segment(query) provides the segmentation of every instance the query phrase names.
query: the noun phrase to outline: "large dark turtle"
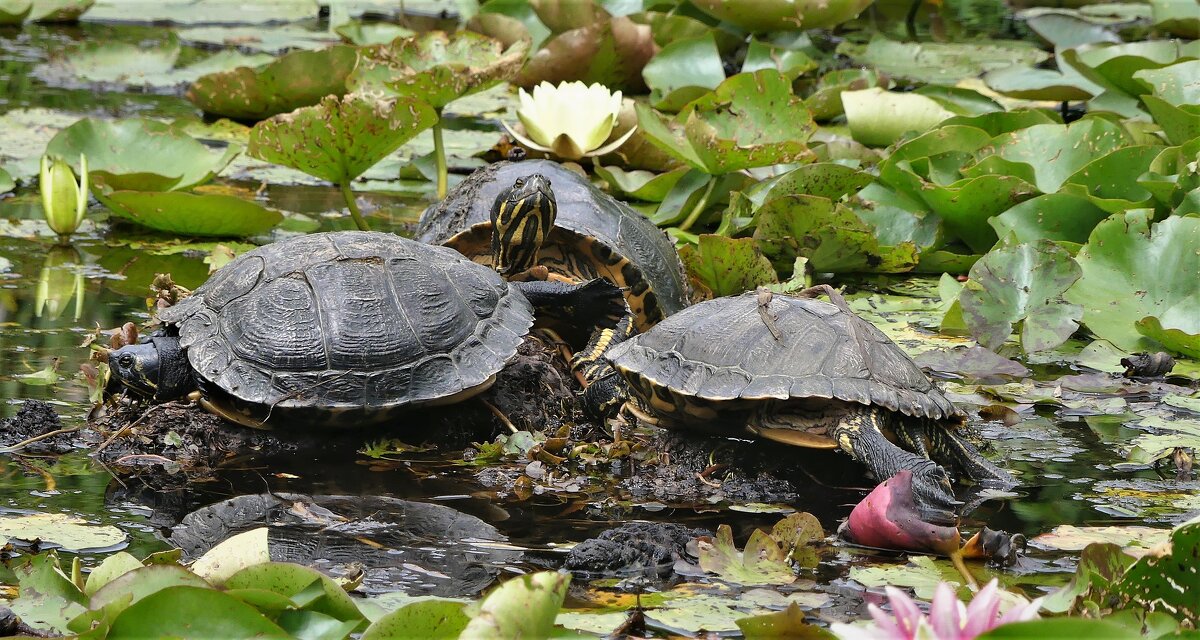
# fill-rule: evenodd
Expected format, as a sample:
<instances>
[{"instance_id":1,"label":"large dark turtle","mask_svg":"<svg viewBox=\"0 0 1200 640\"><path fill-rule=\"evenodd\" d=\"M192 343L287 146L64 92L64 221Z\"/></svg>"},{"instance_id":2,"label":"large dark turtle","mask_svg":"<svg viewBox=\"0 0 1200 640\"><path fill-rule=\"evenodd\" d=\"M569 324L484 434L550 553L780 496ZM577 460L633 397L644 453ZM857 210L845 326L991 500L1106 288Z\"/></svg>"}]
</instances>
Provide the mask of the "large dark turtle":
<instances>
[{"instance_id":1,"label":"large dark turtle","mask_svg":"<svg viewBox=\"0 0 1200 640\"><path fill-rule=\"evenodd\" d=\"M181 302L158 313L168 332L145 343L123 347L108 356L114 379L159 401L181 396L199 384L207 408L230 420L257 427L265 423L354 426L388 421L400 410L460 401L488 389L532 325L535 306L565 307L580 319L619 314L624 308L621 293L603 280L576 285L553 282L508 283L492 270L467 260L457 252L384 233L330 232L303 236L258 248L239 256Z\"/></svg>"},{"instance_id":2,"label":"large dark turtle","mask_svg":"<svg viewBox=\"0 0 1200 640\"><path fill-rule=\"evenodd\" d=\"M748 434L791 445L819 448L839 448L867 466L879 482L905 468L913 471L915 496L929 522L952 521L955 501L946 471L929 457L954 466L975 480L1012 486L1013 478L984 458L955 431L965 423L965 415L953 405L897 345L871 324L854 315L836 293L829 290L838 305L807 298L776 295L764 290L702 302L671 316L646 333L618 342L604 354L625 381L634 401L629 408L637 417L670 427L698 428L724 434Z\"/></svg>"},{"instance_id":3,"label":"large dark turtle","mask_svg":"<svg viewBox=\"0 0 1200 640\"><path fill-rule=\"evenodd\" d=\"M424 211L414 237L423 242L448 245L481 264L491 265L506 276L539 265L572 282L604 277L625 290L627 303L635 318L635 329L644 330L688 305L687 279L672 240L644 216L593 186L587 179L549 160L530 160L519 162L499 162L477 170L456 187L445 199Z\"/></svg>"}]
</instances>

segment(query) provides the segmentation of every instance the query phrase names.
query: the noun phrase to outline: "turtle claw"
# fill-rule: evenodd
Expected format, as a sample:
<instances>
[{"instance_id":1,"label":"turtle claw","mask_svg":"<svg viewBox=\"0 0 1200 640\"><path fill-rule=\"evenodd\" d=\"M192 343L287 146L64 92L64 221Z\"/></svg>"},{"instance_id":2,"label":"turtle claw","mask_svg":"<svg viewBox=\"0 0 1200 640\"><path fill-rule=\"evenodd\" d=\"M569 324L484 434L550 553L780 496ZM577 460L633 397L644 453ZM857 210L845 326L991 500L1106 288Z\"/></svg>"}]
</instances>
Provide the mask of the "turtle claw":
<instances>
[{"instance_id":1,"label":"turtle claw","mask_svg":"<svg viewBox=\"0 0 1200 640\"><path fill-rule=\"evenodd\" d=\"M929 460L922 460L920 464L913 466L912 494L922 521L938 524L955 524L957 520L956 509L964 504L955 498L949 478L944 469Z\"/></svg>"}]
</instances>

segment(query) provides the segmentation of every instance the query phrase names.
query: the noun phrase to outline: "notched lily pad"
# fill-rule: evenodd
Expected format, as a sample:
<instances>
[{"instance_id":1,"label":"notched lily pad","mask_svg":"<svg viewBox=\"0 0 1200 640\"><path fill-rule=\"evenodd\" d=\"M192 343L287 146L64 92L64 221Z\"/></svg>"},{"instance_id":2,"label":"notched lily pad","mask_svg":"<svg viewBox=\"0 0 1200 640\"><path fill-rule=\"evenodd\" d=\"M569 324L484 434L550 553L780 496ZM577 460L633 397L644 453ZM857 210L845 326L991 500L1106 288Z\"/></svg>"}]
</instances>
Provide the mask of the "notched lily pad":
<instances>
[{"instance_id":1,"label":"notched lily pad","mask_svg":"<svg viewBox=\"0 0 1200 640\"><path fill-rule=\"evenodd\" d=\"M754 240L749 238L734 239L715 235L705 234L699 236L698 246L686 245L680 249L680 256L689 273L715 297L734 295L761 285L777 283L777 275L769 260L762 253Z\"/></svg>"},{"instance_id":2,"label":"notched lily pad","mask_svg":"<svg viewBox=\"0 0 1200 640\"><path fill-rule=\"evenodd\" d=\"M727 525L719 525L715 538L701 537L698 542L700 566L704 571L715 574L725 581L743 585L788 584L795 582L796 576L787 563L788 551L781 548L778 542L761 529L755 529L748 540L744 551L738 551L733 541L731 528Z\"/></svg>"},{"instance_id":3,"label":"notched lily pad","mask_svg":"<svg viewBox=\"0 0 1200 640\"><path fill-rule=\"evenodd\" d=\"M120 217L156 230L186 236L236 237L250 236L265 232L282 221L283 215L279 212L262 206L245 198L218 192L148 191L125 191L96 188L93 193L99 201Z\"/></svg>"},{"instance_id":4,"label":"notched lily pad","mask_svg":"<svg viewBox=\"0 0 1200 640\"><path fill-rule=\"evenodd\" d=\"M61 547L69 551L81 551L91 549L102 549L124 543L126 534L114 526L90 524L83 520L61 513L44 513L28 515L0 517L0 536L28 541L36 540Z\"/></svg>"},{"instance_id":5,"label":"notched lily pad","mask_svg":"<svg viewBox=\"0 0 1200 640\"><path fill-rule=\"evenodd\" d=\"M692 3L702 11L716 18L730 23L751 32L765 32L816 29L832 27L854 18L870 4L872 0L759 0L755 2L747 2L740 0L696 0Z\"/></svg>"},{"instance_id":6,"label":"notched lily pad","mask_svg":"<svg viewBox=\"0 0 1200 640\"><path fill-rule=\"evenodd\" d=\"M645 91L645 86L642 71L657 49L649 25L637 24L627 17L616 17L564 32L554 37L529 58L516 80L520 86L528 88L545 81L555 84L565 81L581 81L586 84L599 83L611 89L633 92Z\"/></svg>"}]
</instances>

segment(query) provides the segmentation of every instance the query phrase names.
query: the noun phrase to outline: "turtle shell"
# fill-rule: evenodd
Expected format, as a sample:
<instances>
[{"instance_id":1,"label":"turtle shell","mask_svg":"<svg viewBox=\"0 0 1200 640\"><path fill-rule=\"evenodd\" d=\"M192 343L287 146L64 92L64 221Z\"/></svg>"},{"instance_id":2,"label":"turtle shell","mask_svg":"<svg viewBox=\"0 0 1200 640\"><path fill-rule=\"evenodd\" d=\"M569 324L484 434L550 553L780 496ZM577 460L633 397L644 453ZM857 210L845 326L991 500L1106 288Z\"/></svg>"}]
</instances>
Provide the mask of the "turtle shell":
<instances>
[{"instance_id":1,"label":"turtle shell","mask_svg":"<svg viewBox=\"0 0 1200 640\"><path fill-rule=\"evenodd\" d=\"M214 392L243 414L282 412L310 423L377 422L386 419L392 410L458 400L484 390L513 355L533 321L533 309L524 296L492 271L446 248L427 245L390 234L353 231L312 234L261 247L238 257L177 305L160 311L158 319L175 329L201 387L211 398Z\"/></svg>"},{"instance_id":2,"label":"turtle shell","mask_svg":"<svg viewBox=\"0 0 1200 640\"><path fill-rule=\"evenodd\" d=\"M711 408L732 404L744 409L765 400L821 399L875 405L909 416L943 420L961 420L962 414L900 348L869 322L824 301L775 295L768 306L781 336L777 341L760 312L755 292L704 301L668 318L648 332L614 346L605 355L651 408L699 417L704 414L678 405L697 402Z\"/></svg>"},{"instance_id":3,"label":"turtle shell","mask_svg":"<svg viewBox=\"0 0 1200 640\"><path fill-rule=\"evenodd\" d=\"M688 305L687 279L673 242L645 216L593 186L587 179L549 160L528 160L520 162L499 162L480 169L469 176L442 201L428 208L422 216L414 237L419 241L449 246L483 265L491 262L491 232L490 212L497 195L520 178L539 173L549 180L554 191L558 212L555 227L540 251L538 264L579 281L603 276L625 290L630 309L637 315L639 330L644 330Z\"/></svg>"}]
</instances>

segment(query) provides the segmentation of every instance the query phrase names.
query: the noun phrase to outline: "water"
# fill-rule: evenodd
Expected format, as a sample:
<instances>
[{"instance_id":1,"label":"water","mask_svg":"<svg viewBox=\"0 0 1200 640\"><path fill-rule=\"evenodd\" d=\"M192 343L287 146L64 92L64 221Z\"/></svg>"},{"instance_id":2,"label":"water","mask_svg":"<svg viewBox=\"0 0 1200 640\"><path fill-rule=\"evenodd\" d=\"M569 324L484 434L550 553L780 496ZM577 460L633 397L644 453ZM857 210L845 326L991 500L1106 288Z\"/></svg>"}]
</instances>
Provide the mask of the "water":
<instances>
[{"instance_id":1,"label":"water","mask_svg":"<svg viewBox=\"0 0 1200 640\"><path fill-rule=\"evenodd\" d=\"M351 450L270 457L246 456L213 477L167 496L150 487L117 479L83 451L56 459L21 456L0 456L0 509L22 512L68 512L95 523L114 524L129 534L128 550L138 556L170 546L164 540L172 523L191 511L236 496L262 492L391 497L446 505L494 526L515 545L543 551L556 544L581 540L625 519L651 519L711 527L731 523L740 543L754 526L768 526L779 516L727 510L727 505L665 505L641 503L613 493L600 481L570 493L545 493L524 498L483 485L475 477L478 468L460 465L460 451L414 454L398 465L371 461ZM205 261L217 242L180 247L176 241L108 220L98 207L84 230L62 245L41 222L37 193L27 187L0 199L0 255L8 265L0 274L0 417L13 415L28 398L52 402L68 427L82 425L89 408L86 386L78 373L88 354L80 345L95 328L147 320L145 296L154 273L170 272L178 283L191 289L204 281L210 268ZM965 527L988 526L1033 536L1060 524L1141 524L1146 518L1165 525L1183 519L1186 507L1152 510L1130 494L1195 491L1195 482L1178 483L1150 469L1123 471L1113 467L1125 460L1119 447L1137 432L1111 421L1064 418L1052 409L1040 409L1015 426L984 425L983 434L1022 482L1015 496L987 502L968 517ZM85 115L174 117L196 115L196 109L173 92L127 92L48 87L32 77L34 68L52 55L83 40L113 39L146 43L163 39L164 29L86 24L76 27L0 28L0 115L13 109L50 108ZM271 184L263 190L268 204L290 212L288 221L269 236L252 239L259 244L300 232L351 228L338 192L332 187ZM844 457L818 457L814 467L847 467L829 476L849 487L822 486L797 477L803 499L791 506L817 514L830 531L863 494L853 488L864 484ZM429 199L424 196L359 195L373 228L407 233ZM831 559L818 573L823 582L838 582L852 565L873 562L870 557L842 555ZM1033 552L1042 561L1031 570L1061 574L1068 566L1059 553ZM60 377L58 384L39 386L23 382L20 376L55 367ZM525 568L539 565L536 554L510 561ZM1101 481L1117 481L1118 486L1096 489ZM182 60L198 53L185 47ZM255 190L256 183L234 183ZM1055 374L1071 372L1060 365Z\"/></svg>"}]
</instances>

